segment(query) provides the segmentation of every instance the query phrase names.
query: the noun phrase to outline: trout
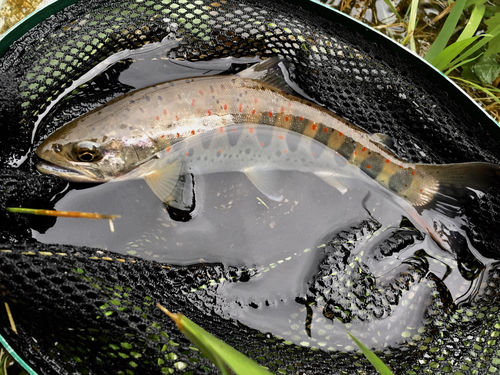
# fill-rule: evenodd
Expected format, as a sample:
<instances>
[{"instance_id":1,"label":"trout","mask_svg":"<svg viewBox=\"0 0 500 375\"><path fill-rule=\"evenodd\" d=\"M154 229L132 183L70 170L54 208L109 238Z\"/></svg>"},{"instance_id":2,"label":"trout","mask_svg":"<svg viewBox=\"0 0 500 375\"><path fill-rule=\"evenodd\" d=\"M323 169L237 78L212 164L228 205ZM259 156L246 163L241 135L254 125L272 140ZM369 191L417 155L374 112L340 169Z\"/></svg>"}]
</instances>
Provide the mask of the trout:
<instances>
[{"instance_id":1,"label":"trout","mask_svg":"<svg viewBox=\"0 0 500 375\"><path fill-rule=\"evenodd\" d=\"M481 162L441 165L412 164L401 161L381 143L383 137L371 135L319 105L293 94L283 78L275 74L268 74L282 62L276 57L248 68L237 75L203 77L171 81L135 91L117 98L60 128L43 141L36 152L43 161L36 166L40 172L54 174L71 181L96 183L122 179L143 177L161 201L167 202L181 176L186 174L238 171L245 172L255 186L270 199L279 200L283 197L277 191L278 180L271 171L277 169L290 169L307 170L317 158L322 166L314 173L343 193L345 189L340 181L345 175L337 166L346 162L416 208L432 207L443 197L458 203L473 190L487 191L500 174L500 166ZM285 156L299 151L310 156L301 166L286 167ZM324 155L317 145L321 145L342 157L342 163L325 158L336 159L329 152ZM244 156L260 148L265 157L245 158ZM305 160L302 154L288 159ZM267 135L264 128L275 130ZM423 225L431 232L430 225Z\"/></svg>"}]
</instances>

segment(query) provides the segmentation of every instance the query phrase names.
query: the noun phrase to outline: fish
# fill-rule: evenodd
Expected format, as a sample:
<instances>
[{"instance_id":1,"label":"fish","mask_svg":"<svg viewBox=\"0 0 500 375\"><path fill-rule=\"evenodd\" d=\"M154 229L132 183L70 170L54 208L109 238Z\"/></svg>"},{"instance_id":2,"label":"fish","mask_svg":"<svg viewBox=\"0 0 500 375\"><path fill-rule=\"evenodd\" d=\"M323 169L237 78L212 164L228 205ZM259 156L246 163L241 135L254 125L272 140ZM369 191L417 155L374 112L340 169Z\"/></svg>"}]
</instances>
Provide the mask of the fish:
<instances>
[{"instance_id":1,"label":"fish","mask_svg":"<svg viewBox=\"0 0 500 375\"><path fill-rule=\"evenodd\" d=\"M284 155L290 155L300 149L308 155L307 162L303 162L298 170L310 170L341 193L346 193L341 180L350 176L338 166L344 163L356 168L388 191L406 201L419 212L445 202L457 212L463 199L476 191L486 192L500 176L500 165L478 162L437 165L408 163L396 157L389 148L390 138L383 135L368 133L325 108L300 95L291 87L286 78L284 61L274 57L252 66L237 74L183 79L158 84L123 95L61 127L45 139L35 151L41 160L37 165L39 172L54 174L70 181L98 183L143 177L155 194L166 203L170 200L183 176L226 171L240 171L245 173L253 184L269 199L279 201L284 197L279 192L279 178L273 171L287 168ZM435 237L433 225L418 217L421 224ZM264 157L242 157L259 151ZM317 145L334 152L324 155ZM307 160L302 154L288 159ZM310 163L311 157L319 163Z\"/></svg>"}]
</instances>

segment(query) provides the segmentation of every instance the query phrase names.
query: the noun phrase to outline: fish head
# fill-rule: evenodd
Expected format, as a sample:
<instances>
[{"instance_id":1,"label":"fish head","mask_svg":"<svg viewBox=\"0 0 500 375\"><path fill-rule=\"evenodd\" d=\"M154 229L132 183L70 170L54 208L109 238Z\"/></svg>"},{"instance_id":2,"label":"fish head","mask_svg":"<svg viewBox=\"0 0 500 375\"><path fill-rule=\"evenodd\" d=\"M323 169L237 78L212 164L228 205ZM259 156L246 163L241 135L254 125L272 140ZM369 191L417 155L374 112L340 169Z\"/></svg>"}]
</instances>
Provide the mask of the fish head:
<instances>
[{"instance_id":1,"label":"fish head","mask_svg":"<svg viewBox=\"0 0 500 375\"><path fill-rule=\"evenodd\" d=\"M83 127L70 123L53 133L39 145L36 151L38 157L43 160L36 165L39 172L57 175L66 180L76 182L102 183L120 177L133 169L156 151L150 140L143 135L138 137L133 134L120 134L111 130L98 132L95 128Z\"/></svg>"}]
</instances>

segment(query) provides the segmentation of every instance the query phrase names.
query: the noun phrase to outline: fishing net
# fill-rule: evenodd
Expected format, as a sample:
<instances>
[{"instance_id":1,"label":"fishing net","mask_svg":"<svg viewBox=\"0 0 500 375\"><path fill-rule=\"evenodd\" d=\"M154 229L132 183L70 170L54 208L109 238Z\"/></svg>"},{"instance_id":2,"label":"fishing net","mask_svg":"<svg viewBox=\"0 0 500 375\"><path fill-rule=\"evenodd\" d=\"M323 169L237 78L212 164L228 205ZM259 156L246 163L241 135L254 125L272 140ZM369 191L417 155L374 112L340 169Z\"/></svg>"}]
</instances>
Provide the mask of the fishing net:
<instances>
[{"instance_id":1,"label":"fishing net","mask_svg":"<svg viewBox=\"0 0 500 375\"><path fill-rule=\"evenodd\" d=\"M167 39L181 42L169 52L168 58L190 61L210 60L223 57L283 56L293 63L292 78L309 96L341 116L372 133L384 133L395 139L394 151L403 161L429 163L448 163L472 161L500 162L500 149L495 124L441 76L415 58L339 14L327 11L317 4L276 1L230 0L214 2L199 0L93 0L74 3L40 22L11 46L0 59L1 189L0 285L2 301L8 303L18 331L15 335L5 312L0 315L1 333L17 353L40 374L129 374L214 373L217 369L174 327L172 322L154 306L157 301L172 311L180 311L207 330L276 373L372 373L376 372L358 351L301 346L244 325L224 315L226 301L216 293L219 283L245 283L255 275L253 269L225 267L221 264L204 264L182 267L121 255L117 251L36 243L32 238L30 218L5 214L5 206L52 208L51 199L67 185L56 177L39 175L34 169L33 147L60 125L132 88L124 85L103 89L97 78L76 87L70 86L96 65L119 51L137 48ZM317 269L312 271L306 294L296 297L306 311L311 304L322 305L324 318L344 321L381 319L422 283L433 293L431 301L409 300L408 308L427 303L424 325L413 331L398 332L400 345L383 348L376 353L397 373L500 373L500 324L498 319L500 270L497 261L484 273L484 266L465 245L456 255L457 266L465 280L479 279L476 299L455 304L442 280L433 273L425 254L417 254L386 279L374 277L368 265L351 254L350 250L380 228L376 221L366 220L332 235L326 242ZM464 209L470 241L482 256L498 259L500 201L498 186ZM412 227L403 225L386 239L376 251L378 259L389 257L422 240ZM315 324L309 313L305 321L290 322L291 326ZM54 101L69 88L73 89L62 101ZM114 67L107 74L119 74L119 68Z\"/></svg>"}]
</instances>

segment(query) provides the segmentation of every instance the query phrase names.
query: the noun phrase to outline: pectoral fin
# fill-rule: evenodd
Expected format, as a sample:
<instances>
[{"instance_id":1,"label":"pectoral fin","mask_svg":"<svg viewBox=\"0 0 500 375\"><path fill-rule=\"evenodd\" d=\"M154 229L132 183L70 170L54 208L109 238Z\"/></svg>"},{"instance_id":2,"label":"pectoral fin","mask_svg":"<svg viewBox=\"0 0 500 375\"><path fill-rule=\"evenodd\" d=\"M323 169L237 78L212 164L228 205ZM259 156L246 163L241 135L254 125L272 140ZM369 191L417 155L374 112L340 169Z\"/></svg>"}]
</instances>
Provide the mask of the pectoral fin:
<instances>
[{"instance_id":1,"label":"pectoral fin","mask_svg":"<svg viewBox=\"0 0 500 375\"><path fill-rule=\"evenodd\" d=\"M275 170L271 170L257 169L248 168L243 171L249 179L259 191L265 195L268 198L275 201L281 201L284 197L279 193L280 179L280 175L279 171Z\"/></svg>"},{"instance_id":2,"label":"pectoral fin","mask_svg":"<svg viewBox=\"0 0 500 375\"><path fill-rule=\"evenodd\" d=\"M164 202L168 201L167 199L174 191L178 182L180 176L182 172L183 164L181 160L176 160L176 161L160 169L156 170L146 173L143 177L145 181L158 198Z\"/></svg>"}]
</instances>

